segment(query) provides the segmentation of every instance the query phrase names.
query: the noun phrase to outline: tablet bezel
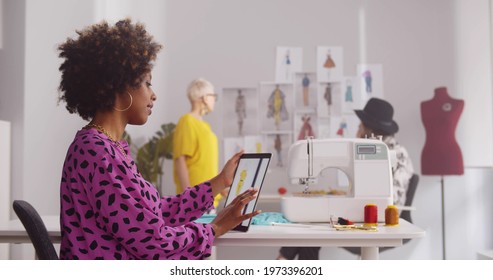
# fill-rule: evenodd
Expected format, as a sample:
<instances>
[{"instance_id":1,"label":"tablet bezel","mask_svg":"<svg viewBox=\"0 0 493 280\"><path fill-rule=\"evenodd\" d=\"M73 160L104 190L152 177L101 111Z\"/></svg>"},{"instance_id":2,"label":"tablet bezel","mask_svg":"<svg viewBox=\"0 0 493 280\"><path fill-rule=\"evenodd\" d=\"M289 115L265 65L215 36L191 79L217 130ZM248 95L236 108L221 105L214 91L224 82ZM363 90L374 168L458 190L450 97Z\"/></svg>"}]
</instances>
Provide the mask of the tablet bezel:
<instances>
[{"instance_id":1,"label":"tablet bezel","mask_svg":"<svg viewBox=\"0 0 493 280\"><path fill-rule=\"evenodd\" d=\"M243 210L243 214L246 214L246 210L251 203L253 203L253 208L252 212L255 211L257 203L262 187L264 183L266 174L267 174L272 155L271 153L244 153L240 158L233 177L232 184L237 180L235 180L236 176L240 176L238 173L238 167L240 166L240 162L245 159L268 159L267 166L262 178L257 177L256 180L262 179L262 181L259 187L257 195L255 199L251 201L245 206ZM243 220L239 225L232 229L232 230L244 232L248 231L250 224L251 226L252 218L250 218L247 225L242 225ZM228 194L226 198L224 207L226 207L229 200L230 195L234 192L231 184ZM259 164L258 168L261 166Z\"/></svg>"}]
</instances>

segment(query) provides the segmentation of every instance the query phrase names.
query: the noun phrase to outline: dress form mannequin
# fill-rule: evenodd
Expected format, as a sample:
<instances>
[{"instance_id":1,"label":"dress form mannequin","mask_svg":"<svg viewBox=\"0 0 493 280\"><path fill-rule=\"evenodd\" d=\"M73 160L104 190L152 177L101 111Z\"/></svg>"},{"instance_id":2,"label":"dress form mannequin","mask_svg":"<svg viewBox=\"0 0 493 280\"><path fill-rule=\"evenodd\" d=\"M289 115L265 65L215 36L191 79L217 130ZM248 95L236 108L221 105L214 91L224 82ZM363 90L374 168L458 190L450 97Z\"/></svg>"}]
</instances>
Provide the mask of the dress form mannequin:
<instances>
[{"instance_id":1,"label":"dress form mannequin","mask_svg":"<svg viewBox=\"0 0 493 280\"><path fill-rule=\"evenodd\" d=\"M421 103L421 114L426 133L426 140L421 157L421 169L422 175L441 175L441 181L442 229L442 255L444 260L446 259L445 214L444 175L462 175L464 172L463 160L461 150L455 138L455 130L459 119L464 107L464 101L459 99L455 99L449 96L446 87L440 87L435 89L435 96L431 99Z\"/></svg>"},{"instance_id":2,"label":"dress form mannequin","mask_svg":"<svg viewBox=\"0 0 493 280\"><path fill-rule=\"evenodd\" d=\"M460 175L464 173L463 160L461 150L455 138L455 130L460 116L464 107L464 100L454 99L449 96L445 87L435 88L435 94L432 100L421 102L421 113L422 119L426 132L426 140L425 145L422 151L421 162L422 175Z\"/></svg>"}]
</instances>

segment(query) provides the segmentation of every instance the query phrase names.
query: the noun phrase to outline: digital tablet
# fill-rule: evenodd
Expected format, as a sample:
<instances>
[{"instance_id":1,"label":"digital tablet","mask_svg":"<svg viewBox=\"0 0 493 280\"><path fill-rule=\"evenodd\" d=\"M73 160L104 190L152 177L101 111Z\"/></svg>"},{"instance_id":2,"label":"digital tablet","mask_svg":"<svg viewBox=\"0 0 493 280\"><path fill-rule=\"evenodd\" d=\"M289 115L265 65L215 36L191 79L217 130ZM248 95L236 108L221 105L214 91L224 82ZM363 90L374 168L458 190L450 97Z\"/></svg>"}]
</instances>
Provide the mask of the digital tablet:
<instances>
[{"instance_id":1,"label":"digital tablet","mask_svg":"<svg viewBox=\"0 0 493 280\"><path fill-rule=\"evenodd\" d=\"M243 210L243 214L251 213L255 211L256 206L268 167L271 157L271 153L246 153L241 156L238 164L225 204L225 206L229 205L237 196L243 193L250 188L254 188L258 190L257 197L248 203ZM232 230L246 232L250 225L252 219L247 219Z\"/></svg>"}]
</instances>

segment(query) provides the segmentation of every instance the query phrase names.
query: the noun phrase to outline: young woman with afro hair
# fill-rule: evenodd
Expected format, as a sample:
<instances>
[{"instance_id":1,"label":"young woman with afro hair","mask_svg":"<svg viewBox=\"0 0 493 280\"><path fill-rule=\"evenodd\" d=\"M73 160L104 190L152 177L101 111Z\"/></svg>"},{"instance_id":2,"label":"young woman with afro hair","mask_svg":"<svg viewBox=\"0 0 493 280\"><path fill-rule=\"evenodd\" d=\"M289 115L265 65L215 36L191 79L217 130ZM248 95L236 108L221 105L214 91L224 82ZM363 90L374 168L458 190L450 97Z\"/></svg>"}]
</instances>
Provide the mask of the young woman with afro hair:
<instances>
[{"instance_id":1,"label":"young woman with afro hair","mask_svg":"<svg viewBox=\"0 0 493 280\"><path fill-rule=\"evenodd\" d=\"M162 46L156 42L141 23L134 23L129 19L124 19L112 26L105 22L95 24L77 32L77 38L69 38L58 47L61 63L60 101L65 102L68 111L79 115L89 123L79 130L69 148L64 163L60 187L61 205L60 217L62 236L60 251L60 259L201 259L210 257L214 239L236 226L242 221L259 213L243 215L241 209L257 195L255 190L248 191L239 196L235 201L218 213L215 219L209 224L195 223L196 218L213 208L213 197L231 184L234 171L242 152L232 157L216 177L190 188L175 196L161 197L155 187L141 176L131 155L127 142L121 139L127 125L144 125L151 114L156 95L152 89L152 66Z\"/></svg>"}]
</instances>

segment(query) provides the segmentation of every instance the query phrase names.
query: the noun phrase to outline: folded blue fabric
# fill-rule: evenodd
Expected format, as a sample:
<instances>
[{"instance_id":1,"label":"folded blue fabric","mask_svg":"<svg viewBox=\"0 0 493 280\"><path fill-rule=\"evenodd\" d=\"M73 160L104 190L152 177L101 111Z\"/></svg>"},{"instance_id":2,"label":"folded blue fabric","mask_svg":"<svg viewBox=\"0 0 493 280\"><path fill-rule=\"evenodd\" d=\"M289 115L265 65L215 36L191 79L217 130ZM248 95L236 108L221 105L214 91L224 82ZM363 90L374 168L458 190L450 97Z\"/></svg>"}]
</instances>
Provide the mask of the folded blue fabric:
<instances>
[{"instance_id":1,"label":"folded blue fabric","mask_svg":"<svg viewBox=\"0 0 493 280\"><path fill-rule=\"evenodd\" d=\"M253 217L252 222L253 225L271 225L271 223L290 223L283 215L282 213L274 212L265 212Z\"/></svg>"},{"instance_id":2,"label":"folded blue fabric","mask_svg":"<svg viewBox=\"0 0 493 280\"><path fill-rule=\"evenodd\" d=\"M271 223L291 223L281 214L283 213L273 212L264 212L252 218L252 224L255 225L271 225ZM196 222L201 223L209 223L213 221L213 220L216 216L216 214L204 214L204 215L197 219Z\"/></svg>"},{"instance_id":3,"label":"folded blue fabric","mask_svg":"<svg viewBox=\"0 0 493 280\"><path fill-rule=\"evenodd\" d=\"M212 222L212 221L216 216L216 214L204 214L204 215L197 219L195 222L200 223L208 223Z\"/></svg>"}]
</instances>

